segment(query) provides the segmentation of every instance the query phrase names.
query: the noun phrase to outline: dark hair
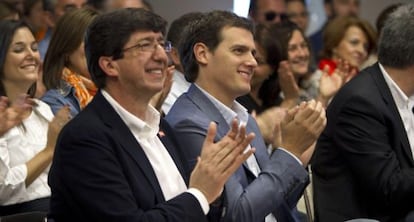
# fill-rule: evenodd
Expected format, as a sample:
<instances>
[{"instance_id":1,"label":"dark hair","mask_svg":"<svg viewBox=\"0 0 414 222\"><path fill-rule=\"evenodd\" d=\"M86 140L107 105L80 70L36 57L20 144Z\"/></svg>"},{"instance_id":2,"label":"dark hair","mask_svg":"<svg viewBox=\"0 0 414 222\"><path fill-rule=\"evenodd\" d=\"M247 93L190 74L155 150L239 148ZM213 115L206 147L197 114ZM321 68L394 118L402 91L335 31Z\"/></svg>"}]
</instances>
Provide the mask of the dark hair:
<instances>
[{"instance_id":1,"label":"dark hair","mask_svg":"<svg viewBox=\"0 0 414 222\"><path fill-rule=\"evenodd\" d=\"M274 30L277 24L257 24L254 37L256 43L263 51L265 55L266 63L270 66L273 71L271 74L261 85L258 93L258 97L262 100L262 104L263 110L269 107L277 105L276 103L280 92L281 91L277 80L277 71L281 57L280 50L281 52L281 46L278 40L278 36L274 35Z\"/></svg>"},{"instance_id":2,"label":"dark hair","mask_svg":"<svg viewBox=\"0 0 414 222\"><path fill-rule=\"evenodd\" d=\"M78 49L84 39L85 32L88 26L98 14L96 11L86 8L81 9L76 9L65 14L58 20L51 38L47 52L45 56L43 70L43 82L47 90L59 88L60 86L62 76L62 72L65 66L67 66L68 58L72 53Z\"/></svg>"},{"instance_id":3,"label":"dark hair","mask_svg":"<svg viewBox=\"0 0 414 222\"><path fill-rule=\"evenodd\" d=\"M366 37L368 42L368 46L367 53L370 54L375 50L376 46L377 39L377 35L374 29L370 23L366 21L356 17L350 16L345 17L338 17L329 22L324 30L323 35L323 43L324 43L322 51L321 58L325 58L330 59L333 55L333 49L338 46L344 37L345 34L349 27L355 26L361 29L364 33Z\"/></svg>"},{"instance_id":4,"label":"dark hair","mask_svg":"<svg viewBox=\"0 0 414 222\"><path fill-rule=\"evenodd\" d=\"M216 48L222 40L222 31L224 27L236 27L245 29L254 34L254 26L252 22L246 18L240 17L232 12L216 10L205 14L199 20L188 25L182 37L182 41L180 41L179 50L180 59L183 66L186 80L193 83L197 78L199 69L197 61L193 53L193 48L196 43L203 43L208 47L210 51L214 52Z\"/></svg>"},{"instance_id":5,"label":"dark hair","mask_svg":"<svg viewBox=\"0 0 414 222\"><path fill-rule=\"evenodd\" d=\"M88 68L93 81L98 88L104 88L106 84L106 74L99 65L99 58L103 56L111 56L115 59L119 59L123 57L122 50L132 34L138 31L151 31L165 33L166 26L167 22L163 18L156 14L147 10L138 8L127 8L125 9L118 9L111 12L100 15L94 20L87 30L85 40L85 53L87 60Z\"/></svg>"},{"instance_id":6,"label":"dark hair","mask_svg":"<svg viewBox=\"0 0 414 222\"><path fill-rule=\"evenodd\" d=\"M386 66L397 68L405 68L414 65L414 4L405 4L397 8L394 12L390 14L384 25L383 30L380 36L379 42L378 53L378 59L380 63Z\"/></svg>"},{"instance_id":7,"label":"dark hair","mask_svg":"<svg viewBox=\"0 0 414 222\"><path fill-rule=\"evenodd\" d=\"M23 5L23 15L25 16L29 16L31 11L31 10L37 2L42 2L42 0L24 0Z\"/></svg>"},{"instance_id":8,"label":"dark hair","mask_svg":"<svg viewBox=\"0 0 414 222\"><path fill-rule=\"evenodd\" d=\"M170 25L167 35L167 40L170 41L173 47L177 47L179 44L180 39L182 38L182 34L187 26L189 24L198 20L202 18L204 14L200 12L191 12L183 15L173 21Z\"/></svg>"},{"instance_id":9,"label":"dark hair","mask_svg":"<svg viewBox=\"0 0 414 222\"><path fill-rule=\"evenodd\" d=\"M22 21L6 20L2 20L4 21L0 21L0 31L1 29L0 36L0 81L0 92L0 96L7 96L3 82L4 77L5 75L4 70L4 66L10 45L17 30L21 28L26 28L32 31L28 25L24 22ZM35 83L29 88L28 93L33 98L36 90L36 83Z\"/></svg>"},{"instance_id":10,"label":"dark hair","mask_svg":"<svg viewBox=\"0 0 414 222\"><path fill-rule=\"evenodd\" d=\"M52 12L54 15L54 10L55 10L54 8L58 0L42 0L43 2L43 10L46 11Z\"/></svg>"},{"instance_id":11,"label":"dark hair","mask_svg":"<svg viewBox=\"0 0 414 222\"><path fill-rule=\"evenodd\" d=\"M398 7L402 5L402 3L396 3L387 7L382 11L380 13L378 17L377 16L376 24L375 24L377 29L377 33L380 35L382 29L386 20L392 12L394 12Z\"/></svg>"},{"instance_id":12,"label":"dark hair","mask_svg":"<svg viewBox=\"0 0 414 222\"><path fill-rule=\"evenodd\" d=\"M107 9L106 10L105 5L108 0L87 0L86 4L87 6L100 12L105 12Z\"/></svg>"}]
</instances>

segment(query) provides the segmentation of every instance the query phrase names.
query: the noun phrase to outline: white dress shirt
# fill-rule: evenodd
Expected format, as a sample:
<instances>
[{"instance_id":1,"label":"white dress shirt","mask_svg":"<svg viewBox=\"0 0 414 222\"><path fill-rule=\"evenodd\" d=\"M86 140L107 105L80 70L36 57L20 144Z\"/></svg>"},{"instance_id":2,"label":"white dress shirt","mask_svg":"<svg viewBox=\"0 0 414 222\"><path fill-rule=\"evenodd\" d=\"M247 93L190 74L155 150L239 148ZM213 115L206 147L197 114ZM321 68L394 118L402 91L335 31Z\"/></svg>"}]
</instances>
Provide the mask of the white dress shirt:
<instances>
[{"instance_id":1,"label":"white dress shirt","mask_svg":"<svg viewBox=\"0 0 414 222\"><path fill-rule=\"evenodd\" d=\"M407 96L393 80L389 75L381 64L379 64L381 70L387 84L390 89L393 98L395 102L404 125L408 138L413 157L414 159L414 115L413 111L414 103L414 95Z\"/></svg>"},{"instance_id":2,"label":"white dress shirt","mask_svg":"<svg viewBox=\"0 0 414 222\"><path fill-rule=\"evenodd\" d=\"M240 125L246 125L248 120L249 115L246 108L236 101L234 101L232 107L230 108L225 105L218 100L200 87L196 85L210 100L220 112L230 127L232 122L236 117L238 120ZM261 170L254 155L251 155L246 161L247 164L250 171L257 177ZM265 222L275 222L277 221L273 214L270 214L265 217ZM251 149L250 143L245 149ZM260 207L259 205L255 207Z\"/></svg>"},{"instance_id":3,"label":"white dress shirt","mask_svg":"<svg viewBox=\"0 0 414 222\"><path fill-rule=\"evenodd\" d=\"M174 70L173 77L173 82L169 93L162 106L162 109L165 114L168 114L169 111L179 96L184 93L187 92L191 84L192 83L187 82L183 73L179 72L178 70Z\"/></svg>"},{"instance_id":4,"label":"white dress shirt","mask_svg":"<svg viewBox=\"0 0 414 222\"><path fill-rule=\"evenodd\" d=\"M51 192L47 182L49 167L42 172L27 188L25 182L27 175L27 170L26 163L46 147L47 141L47 134L49 122L53 119L53 114L49 106L43 102L35 99L37 106L33 107L31 114L24 120L22 124L11 129L0 138L0 205L7 205L25 202L41 198L50 196Z\"/></svg>"},{"instance_id":5,"label":"white dress shirt","mask_svg":"<svg viewBox=\"0 0 414 222\"><path fill-rule=\"evenodd\" d=\"M141 146L151 164L152 167L157 178L165 199L167 201L182 193L187 191L195 196L199 202L205 214L207 214L209 210L209 205L207 199L198 189L192 188L188 189L172 158L163 144L157 136L159 129L160 115L158 111L151 106L148 106L147 112L144 120L142 120L126 110L105 91L102 89L102 93L105 98L115 110L131 131L137 141Z\"/></svg>"}]
</instances>

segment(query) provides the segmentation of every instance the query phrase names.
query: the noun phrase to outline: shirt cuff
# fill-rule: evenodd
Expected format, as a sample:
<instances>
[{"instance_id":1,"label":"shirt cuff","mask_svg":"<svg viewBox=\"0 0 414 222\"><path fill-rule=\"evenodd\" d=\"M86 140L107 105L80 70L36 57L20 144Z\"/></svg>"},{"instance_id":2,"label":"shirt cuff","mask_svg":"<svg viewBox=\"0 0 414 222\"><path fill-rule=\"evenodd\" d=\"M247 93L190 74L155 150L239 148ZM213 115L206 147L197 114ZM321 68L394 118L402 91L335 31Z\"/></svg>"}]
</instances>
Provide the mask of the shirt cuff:
<instances>
[{"instance_id":1,"label":"shirt cuff","mask_svg":"<svg viewBox=\"0 0 414 222\"><path fill-rule=\"evenodd\" d=\"M209 212L210 209L209 204L206 198L203 193L199 190L195 188L189 188L187 191L187 192L192 194L197 199L200 204L205 215Z\"/></svg>"},{"instance_id":2,"label":"shirt cuff","mask_svg":"<svg viewBox=\"0 0 414 222\"><path fill-rule=\"evenodd\" d=\"M278 148L278 149L283 151L287 153L295 159L299 164L303 166L303 164L300 159L291 153L287 150L281 147Z\"/></svg>"}]
</instances>

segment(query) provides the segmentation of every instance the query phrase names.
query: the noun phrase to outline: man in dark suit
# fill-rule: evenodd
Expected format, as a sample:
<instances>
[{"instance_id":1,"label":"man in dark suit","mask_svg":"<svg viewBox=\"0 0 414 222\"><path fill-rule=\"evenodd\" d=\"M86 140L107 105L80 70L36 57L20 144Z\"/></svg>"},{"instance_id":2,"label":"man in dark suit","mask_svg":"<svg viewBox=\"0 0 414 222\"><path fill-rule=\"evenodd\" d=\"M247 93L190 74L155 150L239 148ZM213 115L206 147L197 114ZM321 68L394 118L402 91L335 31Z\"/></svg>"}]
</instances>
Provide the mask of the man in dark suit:
<instances>
[{"instance_id":1,"label":"man in dark suit","mask_svg":"<svg viewBox=\"0 0 414 222\"><path fill-rule=\"evenodd\" d=\"M370 218L382 221L400 221L406 216L408 212L414 210L414 163L413 159L414 141L414 46L413 42L414 30L414 5L405 5L396 10L387 20L379 41L378 63L364 70L360 73L339 91L329 106L327 111L328 125L318 141L315 153L312 159L315 213L317 221L343 221L356 218Z\"/></svg>"},{"instance_id":2,"label":"man in dark suit","mask_svg":"<svg viewBox=\"0 0 414 222\"><path fill-rule=\"evenodd\" d=\"M274 149L270 159L262 137L255 121L240 104L234 100L250 91L250 81L257 63L254 57L255 53L255 44L253 39L252 22L244 18L239 17L231 12L214 11L207 14L196 23L190 24L182 38L182 44L179 49L187 81L193 82L188 92L179 97L166 117L167 121L177 130L179 142L188 145L184 154L191 167L195 165L197 157L200 153L199 147L206 136L207 128L210 121L214 121L218 126L217 140L223 137L230 127L231 119L236 118L246 126L248 133L253 132L256 136L247 148L256 147L255 155L248 159L226 183L223 202L226 210L221 213L221 221L253 222L264 221L276 221L280 222L296 220L294 215L296 203L308 182L308 175L303 165L308 161L302 155L317 138L325 125L325 114L321 104L313 101L290 110L282 126L283 139L280 145L283 149Z\"/></svg>"},{"instance_id":3,"label":"man in dark suit","mask_svg":"<svg viewBox=\"0 0 414 222\"><path fill-rule=\"evenodd\" d=\"M196 166L189 177L185 176L190 171L183 160L182 150L178 147L173 132L166 122L160 119L160 115L149 103L151 98L163 88L167 65L164 37L166 22L159 16L142 9L123 9L98 16L88 29L85 41L85 50L89 69L95 84L100 90L88 106L66 126L59 137L50 173L49 182L52 192L50 217L57 221L99 221L128 222L149 221L153 222L172 221L206 221L206 215L209 210L209 204L219 197L226 180L247 158L254 151L244 152L244 148L254 138L252 134L246 136L244 128L239 131L235 120L232 129L223 140L213 143L216 126L212 123Z\"/></svg>"}]
</instances>

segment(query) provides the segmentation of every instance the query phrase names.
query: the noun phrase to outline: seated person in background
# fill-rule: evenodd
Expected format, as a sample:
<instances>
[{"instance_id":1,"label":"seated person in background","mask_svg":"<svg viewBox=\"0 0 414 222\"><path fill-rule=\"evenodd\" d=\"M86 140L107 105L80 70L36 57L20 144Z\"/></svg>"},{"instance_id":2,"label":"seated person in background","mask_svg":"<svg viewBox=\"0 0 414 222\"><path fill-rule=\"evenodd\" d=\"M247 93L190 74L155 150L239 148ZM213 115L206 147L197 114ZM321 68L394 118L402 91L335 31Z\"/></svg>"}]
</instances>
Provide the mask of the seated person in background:
<instances>
[{"instance_id":1,"label":"seated person in background","mask_svg":"<svg viewBox=\"0 0 414 222\"><path fill-rule=\"evenodd\" d=\"M190 167L194 167L201 152L200 148L204 139L208 137L207 130L210 122L215 121L218 125L218 134L214 140L221 139L230 128L233 118L239 119L242 125L246 125L247 132L254 132L257 137L245 148L256 147L256 152L237 171L226 184L224 192L222 211L218 210L216 215L210 215L213 221L265 221L294 221L297 213L295 209L296 203L308 182L308 175L302 163L306 166L308 159L301 159L301 156L316 139L324 127L326 122L324 110L321 104L314 101L303 104L288 111L286 117L281 125L283 138L280 144L280 149L275 148L269 158L263 139L255 121L240 104L234 100L250 91L250 81L257 64L255 57L256 50L253 35L253 23L249 20L225 11L214 11L207 14L196 23L189 25L184 34L179 49L180 55L187 80L193 83L187 92L180 96L166 117L167 121L177 130L179 143L186 144L185 156Z\"/></svg>"},{"instance_id":2,"label":"seated person in background","mask_svg":"<svg viewBox=\"0 0 414 222\"><path fill-rule=\"evenodd\" d=\"M83 8L85 9L76 9L63 15L56 24L54 32L52 35L45 58L43 68L43 82L47 90L41 99L51 106L53 112L56 113L62 107L68 104L72 116L74 116L89 103L95 94L97 89L90 79L90 75L87 67L84 49L84 44L83 40L87 27L93 20L97 16L97 12L91 9Z\"/></svg>"},{"instance_id":3,"label":"seated person in background","mask_svg":"<svg viewBox=\"0 0 414 222\"><path fill-rule=\"evenodd\" d=\"M32 211L48 211L49 207L50 188L47 184L48 169L53 156L57 136L63 126L69 119L69 111L67 107L58 112L55 120L48 105L36 99L32 99L35 91L34 87L38 77L38 70L40 62L40 57L34 36L27 25L18 21L0 21L0 67L0 96L7 97L12 105L6 108L5 99L2 99L2 110L6 109L3 115L13 122L2 121L6 128L2 128L0 139L0 216Z\"/></svg>"},{"instance_id":4,"label":"seated person in background","mask_svg":"<svg viewBox=\"0 0 414 222\"><path fill-rule=\"evenodd\" d=\"M161 222L166 221L184 222L205 221L209 206L221 193L225 182L253 151L244 152L244 148L253 139L254 135L245 135L245 128L238 130L237 121L234 121L232 129L220 142L213 142L216 132L215 124L211 124L208 136L205 141L195 169L191 171L183 160L183 151L178 145L173 131L156 110L149 103L154 94L162 90L167 70L167 56L164 47L164 36L166 21L158 15L143 9L129 8L117 10L98 16L89 27L85 39L85 50L89 70L95 84L100 89L91 102L64 128L59 137L55 155L49 176L49 182L52 192L50 217L56 222L69 221L85 222L98 221L112 222L131 221Z\"/></svg>"},{"instance_id":5,"label":"seated person in background","mask_svg":"<svg viewBox=\"0 0 414 222\"><path fill-rule=\"evenodd\" d=\"M377 36L373 27L367 21L354 17L338 17L329 22L323 33L323 44L321 59L319 62L320 69L324 69L325 64L329 64L329 72L332 73L337 67L344 66L349 70L346 74L345 79L345 83L356 74L371 53L376 49Z\"/></svg>"},{"instance_id":6,"label":"seated person in background","mask_svg":"<svg viewBox=\"0 0 414 222\"><path fill-rule=\"evenodd\" d=\"M162 110L166 115L176 100L180 95L188 90L190 83L185 80L183 67L181 64L179 55L178 50L179 41L181 40L183 31L189 23L194 22L201 18L203 14L199 12L193 12L182 15L178 18L172 22L169 28L167 35L167 40L171 42L172 49L169 53L170 59L175 68L173 75L173 81L171 89L162 106Z\"/></svg>"},{"instance_id":7,"label":"seated person in background","mask_svg":"<svg viewBox=\"0 0 414 222\"><path fill-rule=\"evenodd\" d=\"M358 218L370 218L385 222L403 221L409 211L414 211L414 161L413 157L414 149L414 116L412 111L414 104L414 46L413 42L414 30L414 5L408 4L397 8L385 22L378 46L378 58L379 62L361 72L339 90L327 109L328 124L317 143L316 150L311 162L313 171L314 199L316 221L343 221Z\"/></svg>"}]
</instances>

